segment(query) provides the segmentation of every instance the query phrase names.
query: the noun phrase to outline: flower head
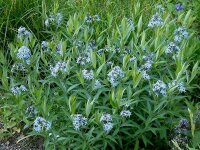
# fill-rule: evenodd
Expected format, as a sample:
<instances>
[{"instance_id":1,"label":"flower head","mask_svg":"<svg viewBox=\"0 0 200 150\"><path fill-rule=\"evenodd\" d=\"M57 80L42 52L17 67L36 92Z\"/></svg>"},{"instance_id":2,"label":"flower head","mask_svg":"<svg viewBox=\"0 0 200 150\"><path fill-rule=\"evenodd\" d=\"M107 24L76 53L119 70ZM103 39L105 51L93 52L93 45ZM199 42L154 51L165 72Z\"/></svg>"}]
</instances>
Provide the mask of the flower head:
<instances>
[{"instance_id":1,"label":"flower head","mask_svg":"<svg viewBox=\"0 0 200 150\"><path fill-rule=\"evenodd\" d=\"M165 83L163 81L159 80L153 85L153 90L157 96L160 95L166 96L166 91L167 87Z\"/></svg>"},{"instance_id":2,"label":"flower head","mask_svg":"<svg viewBox=\"0 0 200 150\"><path fill-rule=\"evenodd\" d=\"M49 46L49 42L45 41L42 41L41 46L42 49L46 51L49 51L50 47Z\"/></svg>"},{"instance_id":3,"label":"flower head","mask_svg":"<svg viewBox=\"0 0 200 150\"><path fill-rule=\"evenodd\" d=\"M11 88L11 93L12 91L13 95L21 95L23 91L24 92L28 90L27 89L24 85L19 85L21 86L15 86Z\"/></svg>"},{"instance_id":4,"label":"flower head","mask_svg":"<svg viewBox=\"0 0 200 150\"><path fill-rule=\"evenodd\" d=\"M175 38L174 36L174 41L178 43L182 42L183 39L187 39L189 35L185 28L181 27L177 28L174 32Z\"/></svg>"},{"instance_id":5,"label":"flower head","mask_svg":"<svg viewBox=\"0 0 200 150\"><path fill-rule=\"evenodd\" d=\"M101 82L99 80L95 80L94 87L94 89L99 89L101 86Z\"/></svg>"},{"instance_id":6,"label":"flower head","mask_svg":"<svg viewBox=\"0 0 200 150\"><path fill-rule=\"evenodd\" d=\"M75 130L80 130L80 127L85 126L87 123L87 118L83 117L82 114L76 114L72 116L72 122Z\"/></svg>"},{"instance_id":7,"label":"flower head","mask_svg":"<svg viewBox=\"0 0 200 150\"><path fill-rule=\"evenodd\" d=\"M45 21L44 23L46 27L50 27L48 26L55 24L57 28L61 25L61 22L63 17L61 13L59 13L55 14L53 16L53 14L48 17Z\"/></svg>"},{"instance_id":8,"label":"flower head","mask_svg":"<svg viewBox=\"0 0 200 150\"><path fill-rule=\"evenodd\" d=\"M116 86L118 85L120 80L124 77L124 73L119 66L115 66L108 74L108 80L114 88Z\"/></svg>"},{"instance_id":9,"label":"flower head","mask_svg":"<svg viewBox=\"0 0 200 150\"><path fill-rule=\"evenodd\" d=\"M180 3L177 3L175 6L177 11L185 10L184 9L184 5Z\"/></svg>"},{"instance_id":10,"label":"flower head","mask_svg":"<svg viewBox=\"0 0 200 150\"><path fill-rule=\"evenodd\" d=\"M101 122L111 122L112 121L112 117L109 113L106 113L102 114L102 115L100 119Z\"/></svg>"},{"instance_id":11,"label":"flower head","mask_svg":"<svg viewBox=\"0 0 200 150\"><path fill-rule=\"evenodd\" d=\"M18 38L27 38L31 36L31 34L26 28L21 26L22 27L19 27L17 35Z\"/></svg>"},{"instance_id":12,"label":"flower head","mask_svg":"<svg viewBox=\"0 0 200 150\"><path fill-rule=\"evenodd\" d=\"M50 129L51 127L51 123L43 118L41 117L37 117L34 122L33 126L33 130L37 132L40 132L44 130L46 131Z\"/></svg>"},{"instance_id":13,"label":"flower head","mask_svg":"<svg viewBox=\"0 0 200 150\"><path fill-rule=\"evenodd\" d=\"M148 27L152 28L162 26L164 23L162 19L157 12L156 14L154 14L148 24Z\"/></svg>"},{"instance_id":14,"label":"flower head","mask_svg":"<svg viewBox=\"0 0 200 150\"><path fill-rule=\"evenodd\" d=\"M92 80L94 77L93 70L88 70L84 69L83 71L82 69L83 78L87 80Z\"/></svg>"},{"instance_id":15,"label":"flower head","mask_svg":"<svg viewBox=\"0 0 200 150\"><path fill-rule=\"evenodd\" d=\"M51 75L55 77L57 76L58 72L66 72L67 70L67 63L65 62L60 61L56 63L55 66L50 65L50 67Z\"/></svg>"},{"instance_id":16,"label":"flower head","mask_svg":"<svg viewBox=\"0 0 200 150\"><path fill-rule=\"evenodd\" d=\"M177 53L181 50L180 49L174 42L170 42L167 47L165 51L166 54L175 53L173 52Z\"/></svg>"},{"instance_id":17,"label":"flower head","mask_svg":"<svg viewBox=\"0 0 200 150\"><path fill-rule=\"evenodd\" d=\"M91 53L84 53L82 54L77 58L76 63L82 65L84 65L90 62L91 61L90 54Z\"/></svg>"},{"instance_id":18,"label":"flower head","mask_svg":"<svg viewBox=\"0 0 200 150\"><path fill-rule=\"evenodd\" d=\"M113 123L109 122L103 124L103 128L106 133L108 133L112 130L113 126Z\"/></svg>"},{"instance_id":19,"label":"flower head","mask_svg":"<svg viewBox=\"0 0 200 150\"><path fill-rule=\"evenodd\" d=\"M127 118L125 117L130 117L131 116L131 112L128 110L123 110L120 112L120 116L124 117Z\"/></svg>"},{"instance_id":20,"label":"flower head","mask_svg":"<svg viewBox=\"0 0 200 150\"><path fill-rule=\"evenodd\" d=\"M26 62L28 65L29 63L29 61L31 60L29 60L31 56L31 52L29 48L25 46L23 46L19 48L17 53L17 57L22 60Z\"/></svg>"}]
</instances>

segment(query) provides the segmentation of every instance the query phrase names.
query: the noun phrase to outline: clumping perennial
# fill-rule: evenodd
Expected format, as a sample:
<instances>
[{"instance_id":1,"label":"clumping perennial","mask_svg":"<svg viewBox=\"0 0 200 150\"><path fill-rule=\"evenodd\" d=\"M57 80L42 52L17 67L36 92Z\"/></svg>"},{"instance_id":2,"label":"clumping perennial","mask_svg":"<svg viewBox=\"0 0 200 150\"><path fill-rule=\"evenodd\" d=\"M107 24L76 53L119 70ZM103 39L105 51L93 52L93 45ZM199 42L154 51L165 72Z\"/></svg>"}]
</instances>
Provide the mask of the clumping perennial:
<instances>
[{"instance_id":1,"label":"clumping perennial","mask_svg":"<svg viewBox=\"0 0 200 150\"><path fill-rule=\"evenodd\" d=\"M18 49L17 56L18 58L24 61L28 64L30 64L30 62L31 52L29 48L25 46L22 46L22 47Z\"/></svg>"},{"instance_id":2,"label":"clumping perennial","mask_svg":"<svg viewBox=\"0 0 200 150\"><path fill-rule=\"evenodd\" d=\"M166 85L163 81L159 80L153 85L153 90L157 96L161 94L161 95L166 96L167 85L166 87Z\"/></svg>"},{"instance_id":3,"label":"clumping perennial","mask_svg":"<svg viewBox=\"0 0 200 150\"><path fill-rule=\"evenodd\" d=\"M82 69L83 78L87 80L91 80L95 77L94 76L93 70L88 70L84 69L83 71Z\"/></svg>"},{"instance_id":4,"label":"clumping perennial","mask_svg":"<svg viewBox=\"0 0 200 150\"><path fill-rule=\"evenodd\" d=\"M16 86L11 88L11 93L12 91L13 95L17 96L15 95L21 95L21 93L27 91L27 88L23 85L19 85L21 86Z\"/></svg>"},{"instance_id":5,"label":"clumping perennial","mask_svg":"<svg viewBox=\"0 0 200 150\"><path fill-rule=\"evenodd\" d=\"M174 52L177 53L181 50L180 49L174 42L170 42L167 47L165 51L166 54L169 54Z\"/></svg>"},{"instance_id":6,"label":"clumping perennial","mask_svg":"<svg viewBox=\"0 0 200 150\"><path fill-rule=\"evenodd\" d=\"M158 13L157 13L153 15L148 24L148 27L152 28L162 26L164 23L162 19L159 15Z\"/></svg>"},{"instance_id":7,"label":"clumping perennial","mask_svg":"<svg viewBox=\"0 0 200 150\"><path fill-rule=\"evenodd\" d=\"M18 38L27 38L31 36L31 34L26 28L21 26L22 27L19 27L17 35Z\"/></svg>"},{"instance_id":8,"label":"clumping perennial","mask_svg":"<svg viewBox=\"0 0 200 150\"><path fill-rule=\"evenodd\" d=\"M187 39L189 35L185 28L181 27L177 28L174 32L175 38L174 36L174 41L178 43L182 42L183 39Z\"/></svg>"},{"instance_id":9,"label":"clumping perennial","mask_svg":"<svg viewBox=\"0 0 200 150\"><path fill-rule=\"evenodd\" d=\"M47 131L51 128L51 122L48 121L41 117L37 117L34 122L33 126L33 130L37 132L40 132L44 130Z\"/></svg>"},{"instance_id":10,"label":"clumping perennial","mask_svg":"<svg viewBox=\"0 0 200 150\"><path fill-rule=\"evenodd\" d=\"M128 110L123 110L120 112L120 116L124 117L127 118L125 117L130 117L131 116L131 112Z\"/></svg>"},{"instance_id":11,"label":"clumping perennial","mask_svg":"<svg viewBox=\"0 0 200 150\"><path fill-rule=\"evenodd\" d=\"M51 73L52 76L56 77L59 71L64 72L68 71L67 70L66 65L67 67L67 63L66 62L62 62L60 61L56 63L55 66L50 65L50 69Z\"/></svg>"},{"instance_id":12,"label":"clumping perennial","mask_svg":"<svg viewBox=\"0 0 200 150\"><path fill-rule=\"evenodd\" d=\"M76 114L72 116L72 122L75 130L78 130L76 131L80 130L80 127L85 126L87 123L87 118L83 117L82 114Z\"/></svg>"},{"instance_id":13,"label":"clumping perennial","mask_svg":"<svg viewBox=\"0 0 200 150\"><path fill-rule=\"evenodd\" d=\"M120 80L124 77L124 73L120 67L119 66L115 66L108 74L108 80L111 84L113 87L117 86L119 82L119 80Z\"/></svg>"},{"instance_id":14,"label":"clumping perennial","mask_svg":"<svg viewBox=\"0 0 200 150\"><path fill-rule=\"evenodd\" d=\"M80 55L77 59L76 63L81 65L85 65L85 64L90 62L91 61L90 54L91 53L84 53Z\"/></svg>"}]
</instances>

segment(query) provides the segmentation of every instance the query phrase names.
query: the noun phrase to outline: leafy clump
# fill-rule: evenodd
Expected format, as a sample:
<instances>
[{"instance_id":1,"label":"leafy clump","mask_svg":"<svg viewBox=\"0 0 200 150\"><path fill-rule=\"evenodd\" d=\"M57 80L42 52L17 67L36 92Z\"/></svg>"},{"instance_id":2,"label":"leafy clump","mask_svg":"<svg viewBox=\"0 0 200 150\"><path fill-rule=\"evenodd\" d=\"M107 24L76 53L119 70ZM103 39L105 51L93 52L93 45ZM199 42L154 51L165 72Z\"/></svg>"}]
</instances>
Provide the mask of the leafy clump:
<instances>
[{"instance_id":1,"label":"leafy clump","mask_svg":"<svg viewBox=\"0 0 200 150\"><path fill-rule=\"evenodd\" d=\"M23 128L28 130L30 136L43 136L45 140L45 147L48 149L54 148L63 149L76 147L76 149L126 149L134 147L135 149L144 148L151 149L151 145L157 145L161 147L168 147L168 137L166 133L173 127L173 120L181 116L186 112L185 103L188 97L187 94L193 88L192 81L196 76L198 72L198 63L190 61L194 56L197 47L192 39L195 39L194 32L185 21L190 13L180 19L178 24L174 15L167 11L162 5L157 5L156 10L152 9L153 16L145 20L142 15L134 18L125 16L118 22L113 22L113 17L111 13L106 19L98 14L77 14L71 15L65 18L62 13L52 13L43 20L44 25L44 29L48 35L45 39L41 40L37 39L30 31L23 27L19 28L15 39L8 45L9 51L10 65L4 69L4 74L9 77L2 80L3 85L5 102L2 103L6 106L3 111L8 120L13 117L18 122L23 122ZM183 124L189 124L186 120L182 120L176 129L182 128ZM164 145L159 145L157 141L164 141ZM177 142L179 134L172 139ZM138 1L136 6L140 6Z\"/></svg>"}]
</instances>

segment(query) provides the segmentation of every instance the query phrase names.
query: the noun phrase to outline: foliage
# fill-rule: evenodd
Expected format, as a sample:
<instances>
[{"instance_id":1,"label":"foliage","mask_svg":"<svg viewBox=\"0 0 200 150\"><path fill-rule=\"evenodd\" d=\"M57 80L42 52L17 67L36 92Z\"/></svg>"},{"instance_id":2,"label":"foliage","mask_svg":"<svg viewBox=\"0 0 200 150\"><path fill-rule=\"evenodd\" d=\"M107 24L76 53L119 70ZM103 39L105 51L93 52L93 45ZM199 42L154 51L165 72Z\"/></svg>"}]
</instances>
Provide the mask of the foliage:
<instances>
[{"instance_id":1,"label":"foliage","mask_svg":"<svg viewBox=\"0 0 200 150\"><path fill-rule=\"evenodd\" d=\"M191 140L183 146L198 148L199 127L195 128L197 124L193 119L193 112L198 113L192 102L192 98L190 94L197 90L198 85L194 84L199 74L198 51L200 47L200 43L193 25L196 21L196 13L188 6L182 11L175 11L174 1L160 2L158 6L155 0L152 4L145 1L132 1L128 3L109 1L66 1L34 1L30 2L23 0L23 2L11 1L7 4L2 2L2 9L6 17L2 19L3 49L0 53L0 73L1 83L0 87L1 105L0 114L4 127L1 131L3 137L22 130L30 136L39 136L45 139L44 145L46 149L128 149L149 149L156 146L157 149L169 148L169 142L171 146L180 147L177 139L169 136L174 134L173 128L181 118L187 117L189 107L191 132L186 134ZM30 9L24 12L23 7L27 2ZM183 122L187 124L185 119L174 129L182 128ZM101 8L107 8L108 12L104 13ZM118 10L117 6L124 5ZM191 7L196 3L190 3ZM184 4L189 3L184 0ZM7 8L11 5L11 9Z\"/></svg>"}]
</instances>

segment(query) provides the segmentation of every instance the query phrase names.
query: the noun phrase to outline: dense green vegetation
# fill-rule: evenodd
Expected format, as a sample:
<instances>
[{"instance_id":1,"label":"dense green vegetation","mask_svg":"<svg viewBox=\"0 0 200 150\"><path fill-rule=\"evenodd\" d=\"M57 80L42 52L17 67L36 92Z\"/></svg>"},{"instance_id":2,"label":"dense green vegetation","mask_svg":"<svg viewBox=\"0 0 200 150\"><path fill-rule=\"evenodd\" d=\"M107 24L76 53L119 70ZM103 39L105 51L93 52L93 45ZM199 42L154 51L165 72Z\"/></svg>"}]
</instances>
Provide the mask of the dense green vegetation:
<instances>
[{"instance_id":1,"label":"dense green vegetation","mask_svg":"<svg viewBox=\"0 0 200 150\"><path fill-rule=\"evenodd\" d=\"M18 140L22 141L28 137L38 137L44 139L44 148L48 150L55 149L61 150L68 149L150 149L200 149L200 133L199 76L200 42L199 38L200 8L200 0L160 1L155 0L151 1L129 0L125 1L115 0L67 0L10 0L0 2L0 10L1 14L0 23L0 111L0 122L2 126L0 130L0 138L4 139L22 132L25 136Z\"/></svg>"}]
</instances>

